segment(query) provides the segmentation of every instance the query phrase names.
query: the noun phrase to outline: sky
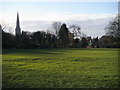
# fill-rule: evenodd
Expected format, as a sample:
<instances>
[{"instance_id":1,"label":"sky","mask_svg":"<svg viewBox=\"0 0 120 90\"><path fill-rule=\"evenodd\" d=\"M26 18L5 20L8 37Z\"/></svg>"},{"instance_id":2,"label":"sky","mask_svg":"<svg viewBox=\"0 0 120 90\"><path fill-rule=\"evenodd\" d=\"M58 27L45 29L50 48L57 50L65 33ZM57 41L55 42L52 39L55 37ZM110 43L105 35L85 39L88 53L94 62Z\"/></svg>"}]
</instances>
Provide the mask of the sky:
<instances>
[{"instance_id":1,"label":"sky","mask_svg":"<svg viewBox=\"0 0 120 90\"><path fill-rule=\"evenodd\" d=\"M53 22L56 21L61 21L62 23L66 23L68 28L71 25L77 25L81 27L81 31L85 33L87 36L98 37L96 36L102 37L100 36L105 35L105 28L109 23L109 21L111 21L117 16L118 12L118 2L0 2L0 22L3 26L7 26L6 31L8 31L12 33L15 33L16 21L17 16L17 12L18 10L19 14L21 30L33 32L43 30L52 30L51 27ZM8 29L9 28L11 29Z\"/></svg>"}]
</instances>

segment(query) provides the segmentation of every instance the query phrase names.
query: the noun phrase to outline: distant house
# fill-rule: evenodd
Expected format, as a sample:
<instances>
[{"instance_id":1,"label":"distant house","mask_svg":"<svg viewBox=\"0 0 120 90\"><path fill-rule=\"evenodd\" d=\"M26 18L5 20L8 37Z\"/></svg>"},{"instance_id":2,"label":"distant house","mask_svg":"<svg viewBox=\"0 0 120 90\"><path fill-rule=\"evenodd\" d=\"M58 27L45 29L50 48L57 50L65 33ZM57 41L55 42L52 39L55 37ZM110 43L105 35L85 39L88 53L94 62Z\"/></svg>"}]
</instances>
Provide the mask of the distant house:
<instances>
[{"instance_id":1,"label":"distant house","mask_svg":"<svg viewBox=\"0 0 120 90\"><path fill-rule=\"evenodd\" d=\"M92 48L92 38L91 37L87 37L87 42L88 44L86 48Z\"/></svg>"},{"instance_id":2,"label":"distant house","mask_svg":"<svg viewBox=\"0 0 120 90\"><path fill-rule=\"evenodd\" d=\"M86 48L93 48L92 45L92 40L90 40L89 39L88 44Z\"/></svg>"},{"instance_id":3,"label":"distant house","mask_svg":"<svg viewBox=\"0 0 120 90\"><path fill-rule=\"evenodd\" d=\"M69 46L73 46L73 44L74 34L70 32L68 32L68 36L70 41L69 44Z\"/></svg>"}]
</instances>

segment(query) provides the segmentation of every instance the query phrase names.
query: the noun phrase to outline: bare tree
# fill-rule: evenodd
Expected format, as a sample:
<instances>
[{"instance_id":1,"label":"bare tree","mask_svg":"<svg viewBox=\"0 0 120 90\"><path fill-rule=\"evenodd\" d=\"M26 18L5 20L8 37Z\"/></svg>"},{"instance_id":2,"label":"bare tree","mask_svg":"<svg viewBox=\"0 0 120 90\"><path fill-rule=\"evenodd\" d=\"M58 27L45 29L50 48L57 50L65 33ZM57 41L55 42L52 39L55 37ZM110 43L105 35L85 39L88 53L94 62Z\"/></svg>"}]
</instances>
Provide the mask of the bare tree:
<instances>
[{"instance_id":1,"label":"bare tree","mask_svg":"<svg viewBox=\"0 0 120 90\"><path fill-rule=\"evenodd\" d=\"M69 27L70 33L71 31L74 35L74 37L81 37L81 30L80 26L76 25L70 25Z\"/></svg>"},{"instance_id":2,"label":"bare tree","mask_svg":"<svg viewBox=\"0 0 120 90\"><path fill-rule=\"evenodd\" d=\"M52 32L57 38L58 36L58 34L62 24L59 20L58 22L53 22L52 27L53 31Z\"/></svg>"},{"instance_id":3,"label":"bare tree","mask_svg":"<svg viewBox=\"0 0 120 90\"><path fill-rule=\"evenodd\" d=\"M81 32L81 37L87 38L86 37L88 36L83 32Z\"/></svg>"},{"instance_id":4,"label":"bare tree","mask_svg":"<svg viewBox=\"0 0 120 90\"><path fill-rule=\"evenodd\" d=\"M0 30L4 30L6 27L1 24L0 25Z\"/></svg>"},{"instance_id":5,"label":"bare tree","mask_svg":"<svg viewBox=\"0 0 120 90\"><path fill-rule=\"evenodd\" d=\"M114 20L110 22L108 26L105 28L106 32L106 34L111 36L115 37L115 38L118 42L120 39L120 15L118 15Z\"/></svg>"},{"instance_id":6,"label":"bare tree","mask_svg":"<svg viewBox=\"0 0 120 90\"><path fill-rule=\"evenodd\" d=\"M9 33L13 34L13 30L10 24L3 22L1 22L0 25L2 30Z\"/></svg>"}]
</instances>

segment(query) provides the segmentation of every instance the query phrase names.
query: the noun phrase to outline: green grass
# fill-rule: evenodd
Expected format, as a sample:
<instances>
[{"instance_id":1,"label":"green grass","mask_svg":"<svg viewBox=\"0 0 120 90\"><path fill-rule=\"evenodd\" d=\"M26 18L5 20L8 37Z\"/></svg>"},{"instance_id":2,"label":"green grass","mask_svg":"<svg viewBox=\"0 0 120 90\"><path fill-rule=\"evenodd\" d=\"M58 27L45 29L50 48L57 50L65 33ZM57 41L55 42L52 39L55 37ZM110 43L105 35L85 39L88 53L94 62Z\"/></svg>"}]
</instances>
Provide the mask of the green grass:
<instances>
[{"instance_id":1,"label":"green grass","mask_svg":"<svg viewBox=\"0 0 120 90\"><path fill-rule=\"evenodd\" d=\"M96 49L31 49L11 50L3 50L3 56L2 54L3 62L2 60L3 73L2 71L3 88L117 88L118 86L118 49L114 49L108 48L104 49L100 48Z\"/></svg>"}]
</instances>

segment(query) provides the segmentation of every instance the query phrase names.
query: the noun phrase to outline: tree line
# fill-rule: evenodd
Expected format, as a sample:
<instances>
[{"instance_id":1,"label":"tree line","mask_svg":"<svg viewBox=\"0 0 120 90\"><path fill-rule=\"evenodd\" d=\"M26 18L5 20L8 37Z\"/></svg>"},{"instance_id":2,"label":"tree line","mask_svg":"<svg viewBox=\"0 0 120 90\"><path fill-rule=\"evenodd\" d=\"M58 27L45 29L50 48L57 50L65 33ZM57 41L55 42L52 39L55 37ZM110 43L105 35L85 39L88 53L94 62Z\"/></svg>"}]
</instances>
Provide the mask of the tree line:
<instances>
[{"instance_id":1,"label":"tree line","mask_svg":"<svg viewBox=\"0 0 120 90\"><path fill-rule=\"evenodd\" d=\"M46 33L45 31L38 31L31 33L26 31L22 31L21 35L18 35L16 36L10 33L5 32L2 28L2 27L1 25L2 35L2 47L5 48L65 48L74 47L75 45L74 40L75 42L74 38L76 34L77 31L79 30L80 33L80 27L76 26L77 25L72 25L71 28L71 33L69 30L66 25L66 24L63 23L62 25L61 22L54 22L52 26L53 28L53 30L49 31L47 29Z\"/></svg>"},{"instance_id":2,"label":"tree line","mask_svg":"<svg viewBox=\"0 0 120 90\"><path fill-rule=\"evenodd\" d=\"M16 36L10 33L5 32L3 27L0 24L0 29L2 32L2 48L14 48L12 49L19 48L119 48L120 46L120 28L119 22L120 24L120 16L117 16L114 20L110 22L108 26L105 28L106 32L106 35L101 37L101 38L96 37L96 38L87 37L84 33L81 32L81 30L80 26L76 25L73 25L69 26L69 29L65 23L62 24L61 22L53 22L52 26L52 30L42 31L38 31L31 33L32 32L22 31L21 35Z\"/></svg>"}]
</instances>

